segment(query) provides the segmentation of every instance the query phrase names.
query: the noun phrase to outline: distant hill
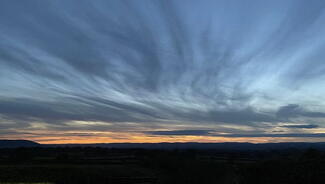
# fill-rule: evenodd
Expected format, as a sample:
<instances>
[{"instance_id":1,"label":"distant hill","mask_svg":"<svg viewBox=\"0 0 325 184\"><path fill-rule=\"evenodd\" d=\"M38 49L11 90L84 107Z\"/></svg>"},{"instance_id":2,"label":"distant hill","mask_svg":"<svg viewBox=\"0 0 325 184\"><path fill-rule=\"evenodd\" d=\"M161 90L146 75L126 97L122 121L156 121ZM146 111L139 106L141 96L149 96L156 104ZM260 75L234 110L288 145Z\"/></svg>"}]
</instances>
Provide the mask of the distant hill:
<instances>
[{"instance_id":1,"label":"distant hill","mask_svg":"<svg viewBox=\"0 0 325 184\"><path fill-rule=\"evenodd\" d=\"M0 148L10 148L27 147L37 147L41 145L37 143L32 141L26 140L0 140Z\"/></svg>"},{"instance_id":2,"label":"distant hill","mask_svg":"<svg viewBox=\"0 0 325 184\"><path fill-rule=\"evenodd\" d=\"M312 148L321 150L325 150L325 142L312 143L302 142L296 142L274 143L261 143L257 144L251 143L225 142L227 143L199 143L195 142L181 143L110 143L88 144L39 144L35 142L27 140L0 140L0 148L6 148L29 147L99 147L106 148L129 149L163 149L167 150L182 149L202 149L206 150L208 149L230 151L253 151L274 150L297 149L307 149Z\"/></svg>"},{"instance_id":3,"label":"distant hill","mask_svg":"<svg viewBox=\"0 0 325 184\"><path fill-rule=\"evenodd\" d=\"M251 143L239 143L235 142L219 143L202 143L191 142L187 143L111 143L89 144L61 144L43 145L49 147L98 147L107 148L130 149L138 148L143 149L200 149L210 149L217 150L240 151L253 151L274 150L297 149L307 149L312 148L321 150L325 150L325 142L314 143L298 142L276 143L261 143L257 144Z\"/></svg>"}]
</instances>

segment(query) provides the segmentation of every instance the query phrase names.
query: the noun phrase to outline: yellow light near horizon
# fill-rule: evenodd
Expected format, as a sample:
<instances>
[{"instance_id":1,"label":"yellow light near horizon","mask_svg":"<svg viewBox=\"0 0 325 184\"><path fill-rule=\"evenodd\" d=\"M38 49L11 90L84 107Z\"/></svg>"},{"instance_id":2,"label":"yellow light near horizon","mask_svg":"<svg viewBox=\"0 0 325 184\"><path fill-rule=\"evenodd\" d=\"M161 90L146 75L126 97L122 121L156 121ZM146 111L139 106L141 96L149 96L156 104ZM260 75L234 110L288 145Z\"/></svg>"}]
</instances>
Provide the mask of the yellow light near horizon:
<instances>
[{"instance_id":1,"label":"yellow light near horizon","mask_svg":"<svg viewBox=\"0 0 325 184\"><path fill-rule=\"evenodd\" d=\"M140 136L131 136L128 138L118 139L110 137L81 137L57 136L45 137L47 136L42 137L28 138L27 139L43 144L83 144L104 143L150 143L173 142L204 142L208 143L229 142L244 142L261 143L270 142L269 138L232 138L224 137L202 136ZM22 139L22 137L19 138Z\"/></svg>"},{"instance_id":2,"label":"yellow light near horizon","mask_svg":"<svg viewBox=\"0 0 325 184\"><path fill-rule=\"evenodd\" d=\"M324 138L309 138L279 137L236 137L196 136L177 135L170 136L150 135L142 133L118 132L104 132L96 131L90 132L82 131L84 132L67 131L63 132L47 131L33 131L22 133L15 135L0 136L0 139L22 139L31 140L43 144L82 144L105 143L149 143L172 142L204 142L208 143L229 142L247 142L256 143L279 142L293 142L297 141L312 142L317 142L324 141Z\"/></svg>"}]
</instances>

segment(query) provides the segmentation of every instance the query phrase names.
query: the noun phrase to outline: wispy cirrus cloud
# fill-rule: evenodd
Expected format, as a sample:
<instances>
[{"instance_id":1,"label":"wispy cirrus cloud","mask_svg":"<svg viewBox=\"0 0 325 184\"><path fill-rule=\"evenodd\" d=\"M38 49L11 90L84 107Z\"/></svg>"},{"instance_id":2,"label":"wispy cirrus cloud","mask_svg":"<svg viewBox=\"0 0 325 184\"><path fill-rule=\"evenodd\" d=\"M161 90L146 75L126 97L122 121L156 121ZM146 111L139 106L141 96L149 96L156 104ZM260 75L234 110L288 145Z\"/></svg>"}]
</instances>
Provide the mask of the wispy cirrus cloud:
<instances>
[{"instance_id":1,"label":"wispy cirrus cloud","mask_svg":"<svg viewBox=\"0 0 325 184\"><path fill-rule=\"evenodd\" d=\"M257 1L229 3L227 0L198 2L194 1L177 1L161 2L142 0L136 2L130 1L65 1L59 0L48 2L33 0L29 2L23 2L16 0L0 1L0 125L9 131L16 130L37 129L34 123L43 124L43 129L65 131L69 129L93 131L100 128L106 131L147 131L151 128L153 132L168 128L172 131L192 130L194 125L201 130L225 131L220 127L224 125L238 126L231 131L245 131L239 126L247 126L254 131L267 133L278 127L292 131L316 130L320 131L325 118L324 97L325 88L321 85L325 78L324 46L324 2L319 0L307 2L300 0L290 0L266 2ZM78 126L78 122L98 122Z\"/></svg>"}]
</instances>

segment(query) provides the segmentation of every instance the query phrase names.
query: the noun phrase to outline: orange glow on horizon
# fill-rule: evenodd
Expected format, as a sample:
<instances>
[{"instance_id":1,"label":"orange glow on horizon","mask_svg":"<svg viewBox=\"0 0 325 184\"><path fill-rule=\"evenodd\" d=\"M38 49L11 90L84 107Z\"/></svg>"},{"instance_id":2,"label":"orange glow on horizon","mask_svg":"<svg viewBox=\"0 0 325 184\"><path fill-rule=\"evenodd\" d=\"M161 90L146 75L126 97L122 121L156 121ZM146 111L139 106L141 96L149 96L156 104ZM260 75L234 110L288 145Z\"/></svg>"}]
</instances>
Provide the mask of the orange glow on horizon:
<instances>
[{"instance_id":1,"label":"orange glow on horizon","mask_svg":"<svg viewBox=\"0 0 325 184\"><path fill-rule=\"evenodd\" d=\"M280 142L324 142L324 138L310 138L280 137L228 137L205 135L200 136L200 135L191 136L187 135L151 135L143 133L135 132L112 132L94 131L90 132L84 131L68 131L60 132L56 131L40 130L28 130L30 131L19 132L15 135L0 136L0 139L22 139L34 141L43 144L83 144L106 143L150 143L173 142L198 142L207 143L230 142L244 142L257 143Z\"/></svg>"},{"instance_id":2,"label":"orange glow on horizon","mask_svg":"<svg viewBox=\"0 0 325 184\"><path fill-rule=\"evenodd\" d=\"M198 142L207 143L230 142L247 142L256 143L279 142L288 142L301 141L296 138L289 138L281 137L283 138L261 137L226 137L204 136L185 136L187 135L169 136L148 135L141 133L128 133L124 132L110 133L101 132L93 133L88 134L90 135L78 136L78 133L73 133L76 135L71 135L72 133L48 133L47 135L44 131L41 135L31 135L29 134L17 136L12 136L0 137L0 139L22 139L34 141L43 144L83 144L106 143L150 143L173 142ZM317 139L312 139L312 141L317 141Z\"/></svg>"}]
</instances>

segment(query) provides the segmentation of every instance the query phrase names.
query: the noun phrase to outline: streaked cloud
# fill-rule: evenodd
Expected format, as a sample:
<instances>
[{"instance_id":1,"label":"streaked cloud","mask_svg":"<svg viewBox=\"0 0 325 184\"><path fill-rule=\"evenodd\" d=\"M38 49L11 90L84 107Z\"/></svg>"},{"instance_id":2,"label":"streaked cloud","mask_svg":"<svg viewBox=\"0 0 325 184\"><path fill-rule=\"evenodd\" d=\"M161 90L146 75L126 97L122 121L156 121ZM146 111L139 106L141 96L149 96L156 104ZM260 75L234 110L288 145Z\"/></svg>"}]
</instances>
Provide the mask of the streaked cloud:
<instances>
[{"instance_id":1,"label":"streaked cloud","mask_svg":"<svg viewBox=\"0 0 325 184\"><path fill-rule=\"evenodd\" d=\"M159 135L208 135L210 134L210 130L175 130L173 131L160 131L144 132L148 134Z\"/></svg>"},{"instance_id":2,"label":"streaked cloud","mask_svg":"<svg viewBox=\"0 0 325 184\"><path fill-rule=\"evenodd\" d=\"M305 124L301 125L284 125L280 127L289 128L297 128L308 129L312 129L320 127L317 125L308 124Z\"/></svg>"},{"instance_id":3,"label":"streaked cloud","mask_svg":"<svg viewBox=\"0 0 325 184\"><path fill-rule=\"evenodd\" d=\"M325 134L323 133L303 133L299 134L299 133L294 134L282 133L284 134L280 133L282 134L236 134L220 135L216 135L214 136L223 137L269 137L273 138L280 137L287 137L287 138L291 137L296 138L300 137L305 138L321 138L325 137Z\"/></svg>"}]
</instances>

